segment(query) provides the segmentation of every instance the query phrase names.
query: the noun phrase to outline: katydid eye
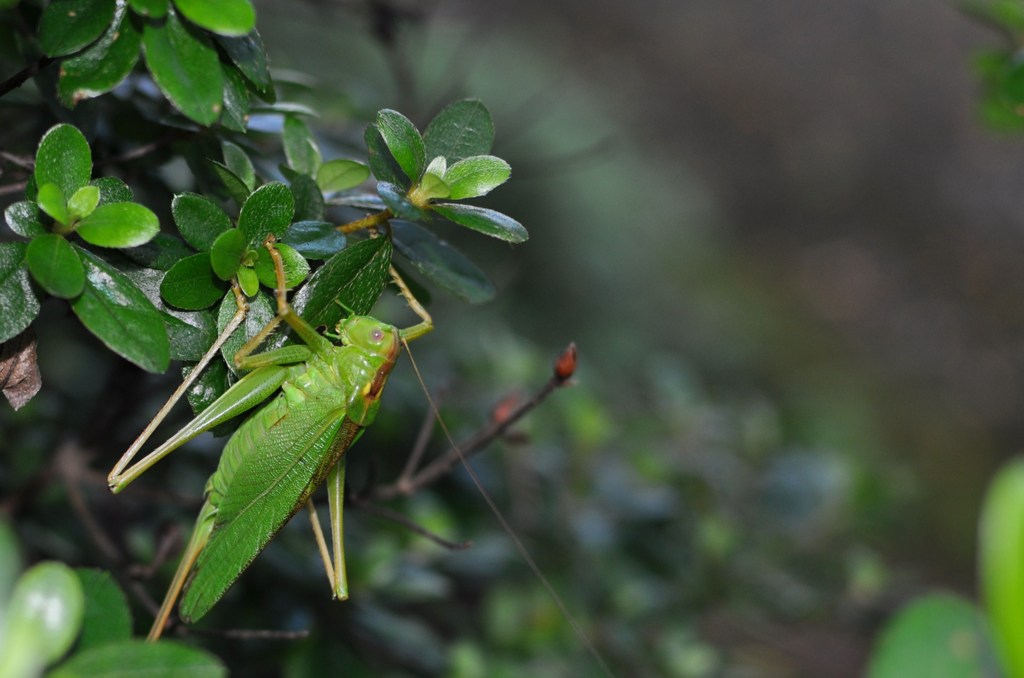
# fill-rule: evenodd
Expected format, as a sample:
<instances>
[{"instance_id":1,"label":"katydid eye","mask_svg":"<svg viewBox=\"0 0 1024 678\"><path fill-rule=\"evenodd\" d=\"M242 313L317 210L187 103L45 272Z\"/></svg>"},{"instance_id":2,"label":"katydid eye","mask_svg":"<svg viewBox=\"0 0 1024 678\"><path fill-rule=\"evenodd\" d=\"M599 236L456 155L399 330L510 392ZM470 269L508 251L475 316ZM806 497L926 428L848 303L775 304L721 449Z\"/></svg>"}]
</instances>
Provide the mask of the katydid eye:
<instances>
[{"instance_id":1,"label":"katydid eye","mask_svg":"<svg viewBox=\"0 0 1024 678\"><path fill-rule=\"evenodd\" d=\"M383 331L379 329L374 329L371 333L371 338L374 343L378 343L383 340L384 335Z\"/></svg>"}]
</instances>

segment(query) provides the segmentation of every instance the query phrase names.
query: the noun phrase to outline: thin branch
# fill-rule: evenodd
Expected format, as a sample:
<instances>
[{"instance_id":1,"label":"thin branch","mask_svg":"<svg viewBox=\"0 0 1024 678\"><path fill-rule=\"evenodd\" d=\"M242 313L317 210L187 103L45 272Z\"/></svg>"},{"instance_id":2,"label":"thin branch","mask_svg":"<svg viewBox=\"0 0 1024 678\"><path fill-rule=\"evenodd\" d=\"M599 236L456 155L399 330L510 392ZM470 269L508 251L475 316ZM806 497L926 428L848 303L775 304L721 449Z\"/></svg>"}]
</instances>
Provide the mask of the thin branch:
<instances>
[{"instance_id":1,"label":"thin branch","mask_svg":"<svg viewBox=\"0 0 1024 678\"><path fill-rule=\"evenodd\" d=\"M363 218L337 227L337 230L344 234L348 234L360 230L371 228L382 224L394 216L390 209L385 209L384 211L374 214L368 216Z\"/></svg>"},{"instance_id":2,"label":"thin branch","mask_svg":"<svg viewBox=\"0 0 1024 678\"><path fill-rule=\"evenodd\" d=\"M448 473L464 458L468 458L480 452L496 439L501 436L515 423L539 405L556 390L571 383L570 379L575 363L575 345L570 345L556 363L554 374L537 392L505 416L496 418L488 425L460 444L452 446L446 454L423 467L411 477L402 477L394 483L376 488L371 494L374 499L384 501L401 496L408 496L433 483ZM570 351L572 356L572 368L566 368L565 364Z\"/></svg>"},{"instance_id":3,"label":"thin branch","mask_svg":"<svg viewBox=\"0 0 1024 678\"><path fill-rule=\"evenodd\" d=\"M0 98L21 86L27 80L32 77L56 59L49 57L40 57L37 61L23 69L6 80L0 83Z\"/></svg>"},{"instance_id":4,"label":"thin branch","mask_svg":"<svg viewBox=\"0 0 1024 678\"><path fill-rule=\"evenodd\" d=\"M472 546L472 541L453 542L444 538L414 522L404 515L400 513L358 497L353 497L351 500L353 505L374 515L398 524L412 532L429 540L449 550L464 550Z\"/></svg>"}]
</instances>

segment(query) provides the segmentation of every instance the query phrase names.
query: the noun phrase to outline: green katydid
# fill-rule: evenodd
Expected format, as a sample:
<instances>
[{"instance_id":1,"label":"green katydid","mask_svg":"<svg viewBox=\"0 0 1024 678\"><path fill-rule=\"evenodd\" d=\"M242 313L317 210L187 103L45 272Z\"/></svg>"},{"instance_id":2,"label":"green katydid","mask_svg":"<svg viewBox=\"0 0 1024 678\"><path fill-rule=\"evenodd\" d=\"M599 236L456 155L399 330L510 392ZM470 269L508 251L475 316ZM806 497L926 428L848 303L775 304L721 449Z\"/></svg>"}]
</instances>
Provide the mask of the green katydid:
<instances>
[{"instance_id":1,"label":"green katydid","mask_svg":"<svg viewBox=\"0 0 1024 678\"><path fill-rule=\"evenodd\" d=\"M156 462L194 437L266 401L274 392L279 394L244 421L225 446L217 469L207 482L204 503L174 579L149 634L150 641L159 638L181 590L185 590L179 609L184 621L197 620L213 606L289 519L305 505L310 509L316 539L335 597L347 598L341 527L345 460L344 453L375 418L382 390L400 352L401 344L432 330L432 320L392 268L392 277L422 322L402 331L367 316L351 316L341 321L331 337L340 341L340 347L319 333L293 310L287 300L282 262L271 235L264 244L273 258L277 279L277 316L239 350L235 357L236 366L250 371L181 430L130 468L126 468L189 382L184 383L111 471L108 480L112 492L119 492ZM328 487L333 554L329 554L309 495L326 479ZM290 345L260 353L253 353L283 320L305 344ZM241 323L246 309L243 296L235 289L238 313L192 374L197 374L231 331Z\"/></svg>"}]
</instances>

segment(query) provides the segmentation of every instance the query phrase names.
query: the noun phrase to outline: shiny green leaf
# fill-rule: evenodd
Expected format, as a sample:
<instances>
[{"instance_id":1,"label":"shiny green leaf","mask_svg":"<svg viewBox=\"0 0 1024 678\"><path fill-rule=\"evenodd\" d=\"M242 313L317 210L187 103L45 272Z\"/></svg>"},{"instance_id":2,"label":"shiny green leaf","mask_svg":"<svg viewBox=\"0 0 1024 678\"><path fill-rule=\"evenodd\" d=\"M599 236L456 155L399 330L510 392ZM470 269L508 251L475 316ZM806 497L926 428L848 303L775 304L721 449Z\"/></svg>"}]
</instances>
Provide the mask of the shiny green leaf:
<instances>
[{"instance_id":1,"label":"shiny green leaf","mask_svg":"<svg viewBox=\"0 0 1024 678\"><path fill-rule=\"evenodd\" d=\"M207 366L188 391L186 396L194 414L198 415L218 398L229 388L228 371L227 367L223 361L213 361ZM186 366L182 371L182 379L187 378L195 366ZM215 428L214 435L218 435Z\"/></svg>"},{"instance_id":2,"label":"shiny green leaf","mask_svg":"<svg viewBox=\"0 0 1024 678\"><path fill-rule=\"evenodd\" d=\"M927 676L937 678L974 678L985 675L986 655L989 651L980 616L976 608L965 600L946 594L933 594L909 604L885 627L877 643L866 672L868 678L904 678L908 676Z\"/></svg>"},{"instance_id":3,"label":"shiny green leaf","mask_svg":"<svg viewBox=\"0 0 1024 678\"><path fill-rule=\"evenodd\" d=\"M293 248L283 243L277 243L276 248L281 255L285 278L286 288L291 289L302 283L309 274L310 266L303 256ZM253 268L260 282L265 286L272 289L276 289L276 272L270 252L265 248L259 248Z\"/></svg>"},{"instance_id":4,"label":"shiny green leaf","mask_svg":"<svg viewBox=\"0 0 1024 678\"><path fill-rule=\"evenodd\" d=\"M251 191L246 184L246 182L226 166L221 163L212 160L210 164L224 185L232 199L240 206L244 204Z\"/></svg>"},{"instance_id":5,"label":"shiny green leaf","mask_svg":"<svg viewBox=\"0 0 1024 678\"><path fill-rule=\"evenodd\" d=\"M167 271L176 263L182 259L193 254L193 251L178 238L164 233L158 233L153 239L141 246L121 250L122 253L130 258L135 262L147 268L162 271Z\"/></svg>"},{"instance_id":6,"label":"shiny green leaf","mask_svg":"<svg viewBox=\"0 0 1024 678\"><path fill-rule=\"evenodd\" d=\"M139 289L123 274L102 260L81 248L77 248L86 270L86 284L82 293L72 303L72 309L84 325L110 349L147 371L164 372L169 364L169 348L166 330L158 311Z\"/></svg>"},{"instance_id":7,"label":"shiny green leaf","mask_svg":"<svg viewBox=\"0 0 1024 678\"><path fill-rule=\"evenodd\" d=\"M138 60L141 46L141 34L136 28L126 7L119 4L113 21L98 41L80 53L61 62L58 96L65 106L74 107L79 101L111 91L129 75Z\"/></svg>"},{"instance_id":8,"label":"shiny green leaf","mask_svg":"<svg viewBox=\"0 0 1024 678\"><path fill-rule=\"evenodd\" d=\"M264 46L258 31L254 29L247 35L238 37L216 36L216 40L228 57L248 80L254 84L261 97L265 100L272 101L274 96L273 83L269 72L268 61Z\"/></svg>"},{"instance_id":9,"label":"shiny green leaf","mask_svg":"<svg viewBox=\"0 0 1024 678\"><path fill-rule=\"evenodd\" d=\"M85 269L76 251L63 236L51 233L35 237L28 245L26 256L26 262L33 277L40 286L53 296L64 298L74 298L82 292L85 282Z\"/></svg>"},{"instance_id":10,"label":"shiny green leaf","mask_svg":"<svg viewBox=\"0 0 1024 678\"><path fill-rule=\"evenodd\" d=\"M82 219L92 213L96 208L99 202L100 196L100 191L98 187L90 185L79 188L68 200L67 206L69 218L73 221Z\"/></svg>"},{"instance_id":11,"label":"shiny green leaf","mask_svg":"<svg viewBox=\"0 0 1024 678\"><path fill-rule=\"evenodd\" d=\"M101 177L92 180L89 185L96 186L100 192L100 196L99 205L102 205L115 202L129 202L133 200L133 191L123 181L115 177Z\"/></svg>"},{"instance_id":12,"label":"shiny green leaf","mask_svg":"<svg viewBox=\"0 0 1024 678\"><path fill-rule=\"evenodd\" d=\"M181 259L167 271L160 286L160 295L168 304L186 310L199 310L207 308L219 300L227 288L227 284L215 275L211 263L211 254L201 253Z\"/></svg>"},{"instance_id":13,"label":"shiny green leaf","mask_svg":"<svg viewBox=\"0 0 1024 678\"><path fill-rule=\"evenodd\" d=\"M7 638L11 641L8 649L19 650L30 649L38 661L38 666L45 666L57 660L69 650L81 628L84 604L84 597L80 582L72 569L60 562L43 562L29 569L16 584L7 609L6 621L11 631Z\"/></svg>"},{"instance_id":14,"label":"shiny green leaf","mask_svg":"<svg viewBox=\"0 0 1024 678\"><path fill-rule=\"evenodd\" d=\"M111 23L115 10L115 0L53 0L45 9L40 19L38 30L40 45L47 56L56 57L73 53L85 47L100 37Z\"/></svg>"},{"instance_id":15,"label":"shiny green leaf","mask_svg":"<svg viewBox=\"0 0 1024 678\"><path fill-rule=\"evenodd\" d=\"M335 159L322 164L316 173L316 181L323 194L348 190L354 188L370 177L370 170L368 166L352 160L342 159Z\"/></svg>"},{"instance_id":16,"label":"shiny green leaf","mask_svg":"<svg viewBox=\"0 0 1024 678\"><path fill-rule=\"evenodd\" d=\"M1008 675L1020 675L1024 670L1024 646L1019 642L1024 629L1024 461L1016 460L999 471L987 491L980 520L979 539L979 565L982 596L999 653Z\"/></svg>"},{"instance_id":17,"label":"shiny green leaf","mask_svg":"<svg viewBox=\"0 0 1024 678\"><path fill-rule=\"evenodd\" d=\"M64 196L69 196L88 183L92 172L92 162L91 151L85 138L77 128L68 124L60 124L51 128L42 138L37 149L34 175L36 186L41 186L51 183L59 187Z\"/></svg>"},{"instance_id":18,"label":"shiny green leaf","mask_svg":"<svg viewBox=\"0 0 1024 678\"><path fill-rule=\"evenodd\" d=\"M65 225L70 223L70 215L68 214L65 197L58 185L52 183L48 183L40 186L36 199L39 207L48 215L57 222Z\"/></svg>"},{"instance_id":19,"label":"shiny green leaf","mask_svg":"<svg viewBox=\"0 0 1024 678\"><path fill-rule=\"evenodd\" d=\"M295 209L293 219L299 221L317 221L323 219L325 214L325 202L320 189L314 179L306 175L298 175L291 180L290 185L294 200Z\"/></svg>"},{"instance_id":20,"label":"shiny green leaf","mask_svg":"<svg viewBox=\"0 0 1024 678\"><path fill-rule=\"evenodd\" d=\"M422 200L428 200L441 199L449 197L451 193L451 189L443 178L431 173L425 173L419 184L415 190Z\"/></svg>"},{"instance_id":21,"label":"shiny green leaf","mask_svg":"<svg viewBox=\"0 0 1024 678\"><path fill-rule=\"evenodd\" d=\"M297 172L311 176L315 175L322 161L320 152L311 132L303 119L293 115L286 115L284 119L282 138L288 165Z\"/></svg>"},{"instance_id":22,"label":"shiny green leaf","mask_svg":"<svg viewBox=\"0 0 1024 678\"><path fill-rule=\"evenodd\" d=\"M300 221L291 225L281 240L293 247L307 259L325 259L335 254L345 247L347 237L342 233L331 223L320 221Z\"/></svg>"},{"instance_id":23,"label":"shiny green leaf","mask_svg":"<svg viewBox=\"0 0 1024 678\"><path fill-rule=\"evenodd\" d=\"M158 217L149 209L137 203L123 202L106 204L99 207L88 216L80 221L76 232L87 242L100 247L121 248L135 247L150 241L159 231Z\"/></svg>"},{"instance_id":24,"label":"shiny green leaf","mask_svg":"<svg viewBox=\"0 0 1024 678\"><path fill-rule=\"evenodd\" d=\"M159 311L168 333L170 349L169 355L171 360L198 361L213 343L216 337L215 318L212 310L182 310L169 306L161 295L161 288L166 275L165 271L146 268L129 270L125 273L130 279ZM227 286L217 281L222 285L219 291L222 295Z\"/></svg>"},{"instance_id":25,"label":"shiny green leaf","mask_svg":"<svg viewBox=\"0 0 1024 678\"><path fill-rule=\"evenodd\" d=\"M201 251L209 251L217 237L231 228L230 218L211 200L203 196L191 193L184 193L175 196L172 201L171 208L174 221L182 237L195 249Z\"/></svg>"},{"instance_id":26,"label":"shiny green leaf","mask_svg":"<svg viewBox=\"0 0 1024 678\"><path fill-rule=\"evenodd\" d=\"M228 168L237 178L241 180L247 189L247 193L253 191L256 186L256 175L254 167L247 153L240 147L235 144L224 140L221 144L224 160L224 166Z\"/></svg>"},{"instance_id":27,"label":"shiny green leaf","mask_svg":"<svg viewBox=\"0 0 1024 678\"><path fill-rule=\"evenodd\" d=\"M207 36L200 31L181 22L174 11L168 11L165 23L146 22L143 32L143 41L147 65L154 80L173 105L188 117L204 126L215 122L221 113L223 88L221 71L216 50Z\"/></svg>"},{"instance_id":28,"label":"shiny green leaf","mask_svg":"<svg viewBox=\"0 0 1024 678\"><path fill-rule=\"evenodd\" d=\"M525 228L517 221L499 212L471 205L452 203L435 203L430 206L436 213L457 224L514 244L522 243L528 239L528 234Z\"/></svg>"},{"instance_id":29,"label":"shiny green leaf","mask_svg":"<svg viewBox=\"0 0 1024 678\"><path fill-rule=\"evenodd\" d=\"M259 277L253 269L247 266L241 266L236 273L236 277L239 285L243 293L247 296L253 296L259 291L260 285Z\"/></svg>"},{"instance_id":30,"label":"shiny green leaf","mask_svg":"<svg viewBox=\"0 0 1024 678\"><path fill-rule=\"evenodd\" d=\"M244 134L247 128L250 111L250 93L244 77L233 65L222 62L221 66L224 86L223 95L223 111L219 123L226 128Z\"/></svg>"},{"instance_id":31,"label":"shiny green leaf","mask_svg":"<svg viewBox=\"0 0 1024 678\"><path fill-rule=\"evenodd\" d=\"M434 283L458 297L470 303L481 303L491 300L495 293L495 288L482 271L457 250L438 238L428 231L412 223L395 220L392 224L393 241L396 249L407 258L414 268Z\"/></svg>"},{"instance_id":32,"label":"shiny green leaf","mask_svg":"<svg viewBox=\"0 0 1024 678\"><path fill-rule=\"evenodd\" d=\"M408 178L413 181L418 180L425 166L425 154L423 140L413 123L400 113L390 109L384 109L378 112L375 123L378 130L392 156Z\"/></svg>"},{"instance_id":33,"label":"shiny green leaf","mask_svg":"<svg viewBox=\"0 0 1024 678\"><path fill-rule=\"evenodd\" d=\"M218 658L206 651L169 641L161 641L154 644L139 640L126 640L97 647L78 653L48 674L48 678L123 678L127 676L144 676L148 678L221 678L229 674Z\"/></svg>"},{"instance_id":34,"label":"shiny green leaf","mask_svg":"<svg viewBox=\"0 0 1024 678\"><path fill-rule=\"evenodd\" d=\"M40 305L30 282L30 278L25 260L27 244L19 242L0 243L0 343L4 342L20 333L28 327L39 313Z\"/></svg>"},{"instance_id":35,"label":"shiny green leaf","mask_svg":"<svg viewBox=\"0 0 1024 678\"><path fill-rule=\"evenodd\" d=\"M262 292L258 292L249 299L249 310L241 326L226 340L221 349L221 354L229 369L234 373L238 373L233 360L236 353L247 341L258 333L276 314L275 307L270 297ZM229 293L223 299L219 308L217 321L218 333L223 331L238 309L233 294Z\"/></svg>"},{"instance_id":36,"label":"shiny green leaf","mask_svg":"<svg viewBox=\"0 0 1024 678\"><path fill-rule=\"evenodd\" d=\"M109 573L93 569L77 569L76 573L81 583L84 594L84 611L82 629L76 648L76 653L115 642L127 640L131 637L132 627L131 615L125 595Z\"/></svg>"},{"instance_id":37,"label":"shiny green leaf","mask_svg":"<svg viewBox=\"0 0 1024 678\"><path fill-rule=\"evenodd\" d=\"M128 0L128 4L134 12L140 15L155 19L159 19L165 16L168 10L168 5L170 0Z\"/></svg>"},{"instance_id":38,"label":"shiny green leaf","mask_svg":"<svg viewBox=\"0 0 1024 678\"><path fill-rule=\"evenodd\" d=\"M209 259L214 273L223 281L228 281L236 275L248 248L247 237L238 229L230 229L219 235L211 246Z\"/></svg>"},{"instance_id":39,"label":"shiny green leaf","mask_svg":"<svg viewBox=\"0 0 1024 678\"><path fill-rule=\"evenodd\" d=\"M465 158L490 153L494 138L494 124L490 113L481 101L468 99L454 102L441 111L429 124L424 134L424 141L427 158L433 158L439 156L446 158L449 163L454 163Z\"/></svg>"},{"instance_id":40,"label":"shiny green leaf","mask_svg":"<svg viewBox=\"0 0 1024 678\"><path fill-rule=\"evenodd\" d=\"M415 221L430 221L431 215L425 210L420 208L413 204L399 187L387 182L378 182L377 191L382 200L393 213L400 218Z\"/></svg>"},{"instance_id":41,"label":"shiny green leaf","mask_svg":"<svg viewBox=\"0 0 1024 678\"><path fill-rule=\"evenodd\" d=\"M5 220L12 231L23 237L30 238L47 233L46 229L42 224L40 211L36 203L31 201L21 201L8 206L5 212Z\"/></svg>"},{"instance_id":42,"label":"shiny green leaf","mask_svg":"<svg viewBox=\"0 0 1024 678\"><path fill-rule=\"evenodd\" d=\"M232 36L244 36L255 28L255 12L249 0L174 0L174 4L183 16L197 25L219 35Z\"/></svg>"},{"instance_id":43,"label":"shiny green leaf","mask_svg":"<svg viewBox=\"0 0 1024 678\"><path fill-rule=\"evenodd\" d=\"M246 200L241 209L238 221L238 227L245 235L249 243L255 246L260 245L269 234L279 237L285 232L292 221L294 210L294 199L289 187L279 182L271 182L256 189Z\"/></svg>"},{"instance_id":44,"label":"shiny green leaf","mask_svg":"<svg viewBox=\"0 0 1024 678\"><path fill-rule=\"evenodd\" d=\"M450 166L444 174L444 179L450 190L450 199L457 200L477 197L485 195L498 186L506 182L510 178L511 169L507 162L494 156L486 155L467 157Z\"/></svg>"},{"instance_id":45,"label":"shiny green leaf","mask_svg":"<svg viewBox=\"0 0 1024 678\"><path fill-rule=\"evenodd\" d=\"M347 312L336 301L340 302L357 314L368 314L376 302L389 279L388 273L392 252L390 239L381 237L366 240L350 245L325 263L296 294L293 303L298 313L312 325L333 328Z\"/></svg>"},{"instance_id":46,"label":"shiny green leaf","mask_svg":"<svg viewBox=\"0 0 1024 678\"><path fill-rule=\"evenodd\" d=\"M410 186L411 182L394 159L377 127L372 124L367 126L364 136L368 151L368 163L373 175L380 181L388 182L406 189Z\"/></svg>"}]
</instances>

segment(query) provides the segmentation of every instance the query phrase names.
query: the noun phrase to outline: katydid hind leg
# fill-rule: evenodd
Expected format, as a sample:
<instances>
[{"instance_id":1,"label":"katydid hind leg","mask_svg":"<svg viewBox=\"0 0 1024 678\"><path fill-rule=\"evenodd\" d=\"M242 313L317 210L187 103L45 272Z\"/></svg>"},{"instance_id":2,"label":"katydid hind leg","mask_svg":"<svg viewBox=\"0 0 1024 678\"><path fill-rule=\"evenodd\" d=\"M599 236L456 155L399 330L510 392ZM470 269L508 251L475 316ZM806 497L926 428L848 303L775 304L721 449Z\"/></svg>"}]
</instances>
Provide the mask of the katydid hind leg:
<instances>
[{"instance_id":1,"label":"katydid hind leg","mask_svg":"<svg viewBox=\"0 0 1024 678\"><path fill-rule=\"evenodd\" d=\"M331 471L326 481L329 501L331 535L333 550L333 562L334 578L332 582L332 590L335 598L342 601L348 598L348 583L344 552L343 527L344 491L346 463L346 457L343 455Z\"/></svg>"},{"instance_id":2,"label":"katydid hind leg","mask_svg":"<svg viewBox=\"0 0 1024 678\"><path fill-rule=\"evenodd\" d=\"M215 512L207 502L201 511L188 544L183 552L177 569L147 637L148 642L153 642L159 639L164 629L198 556L207 542L213 529Z\"/></svg>"}]
</instances>

